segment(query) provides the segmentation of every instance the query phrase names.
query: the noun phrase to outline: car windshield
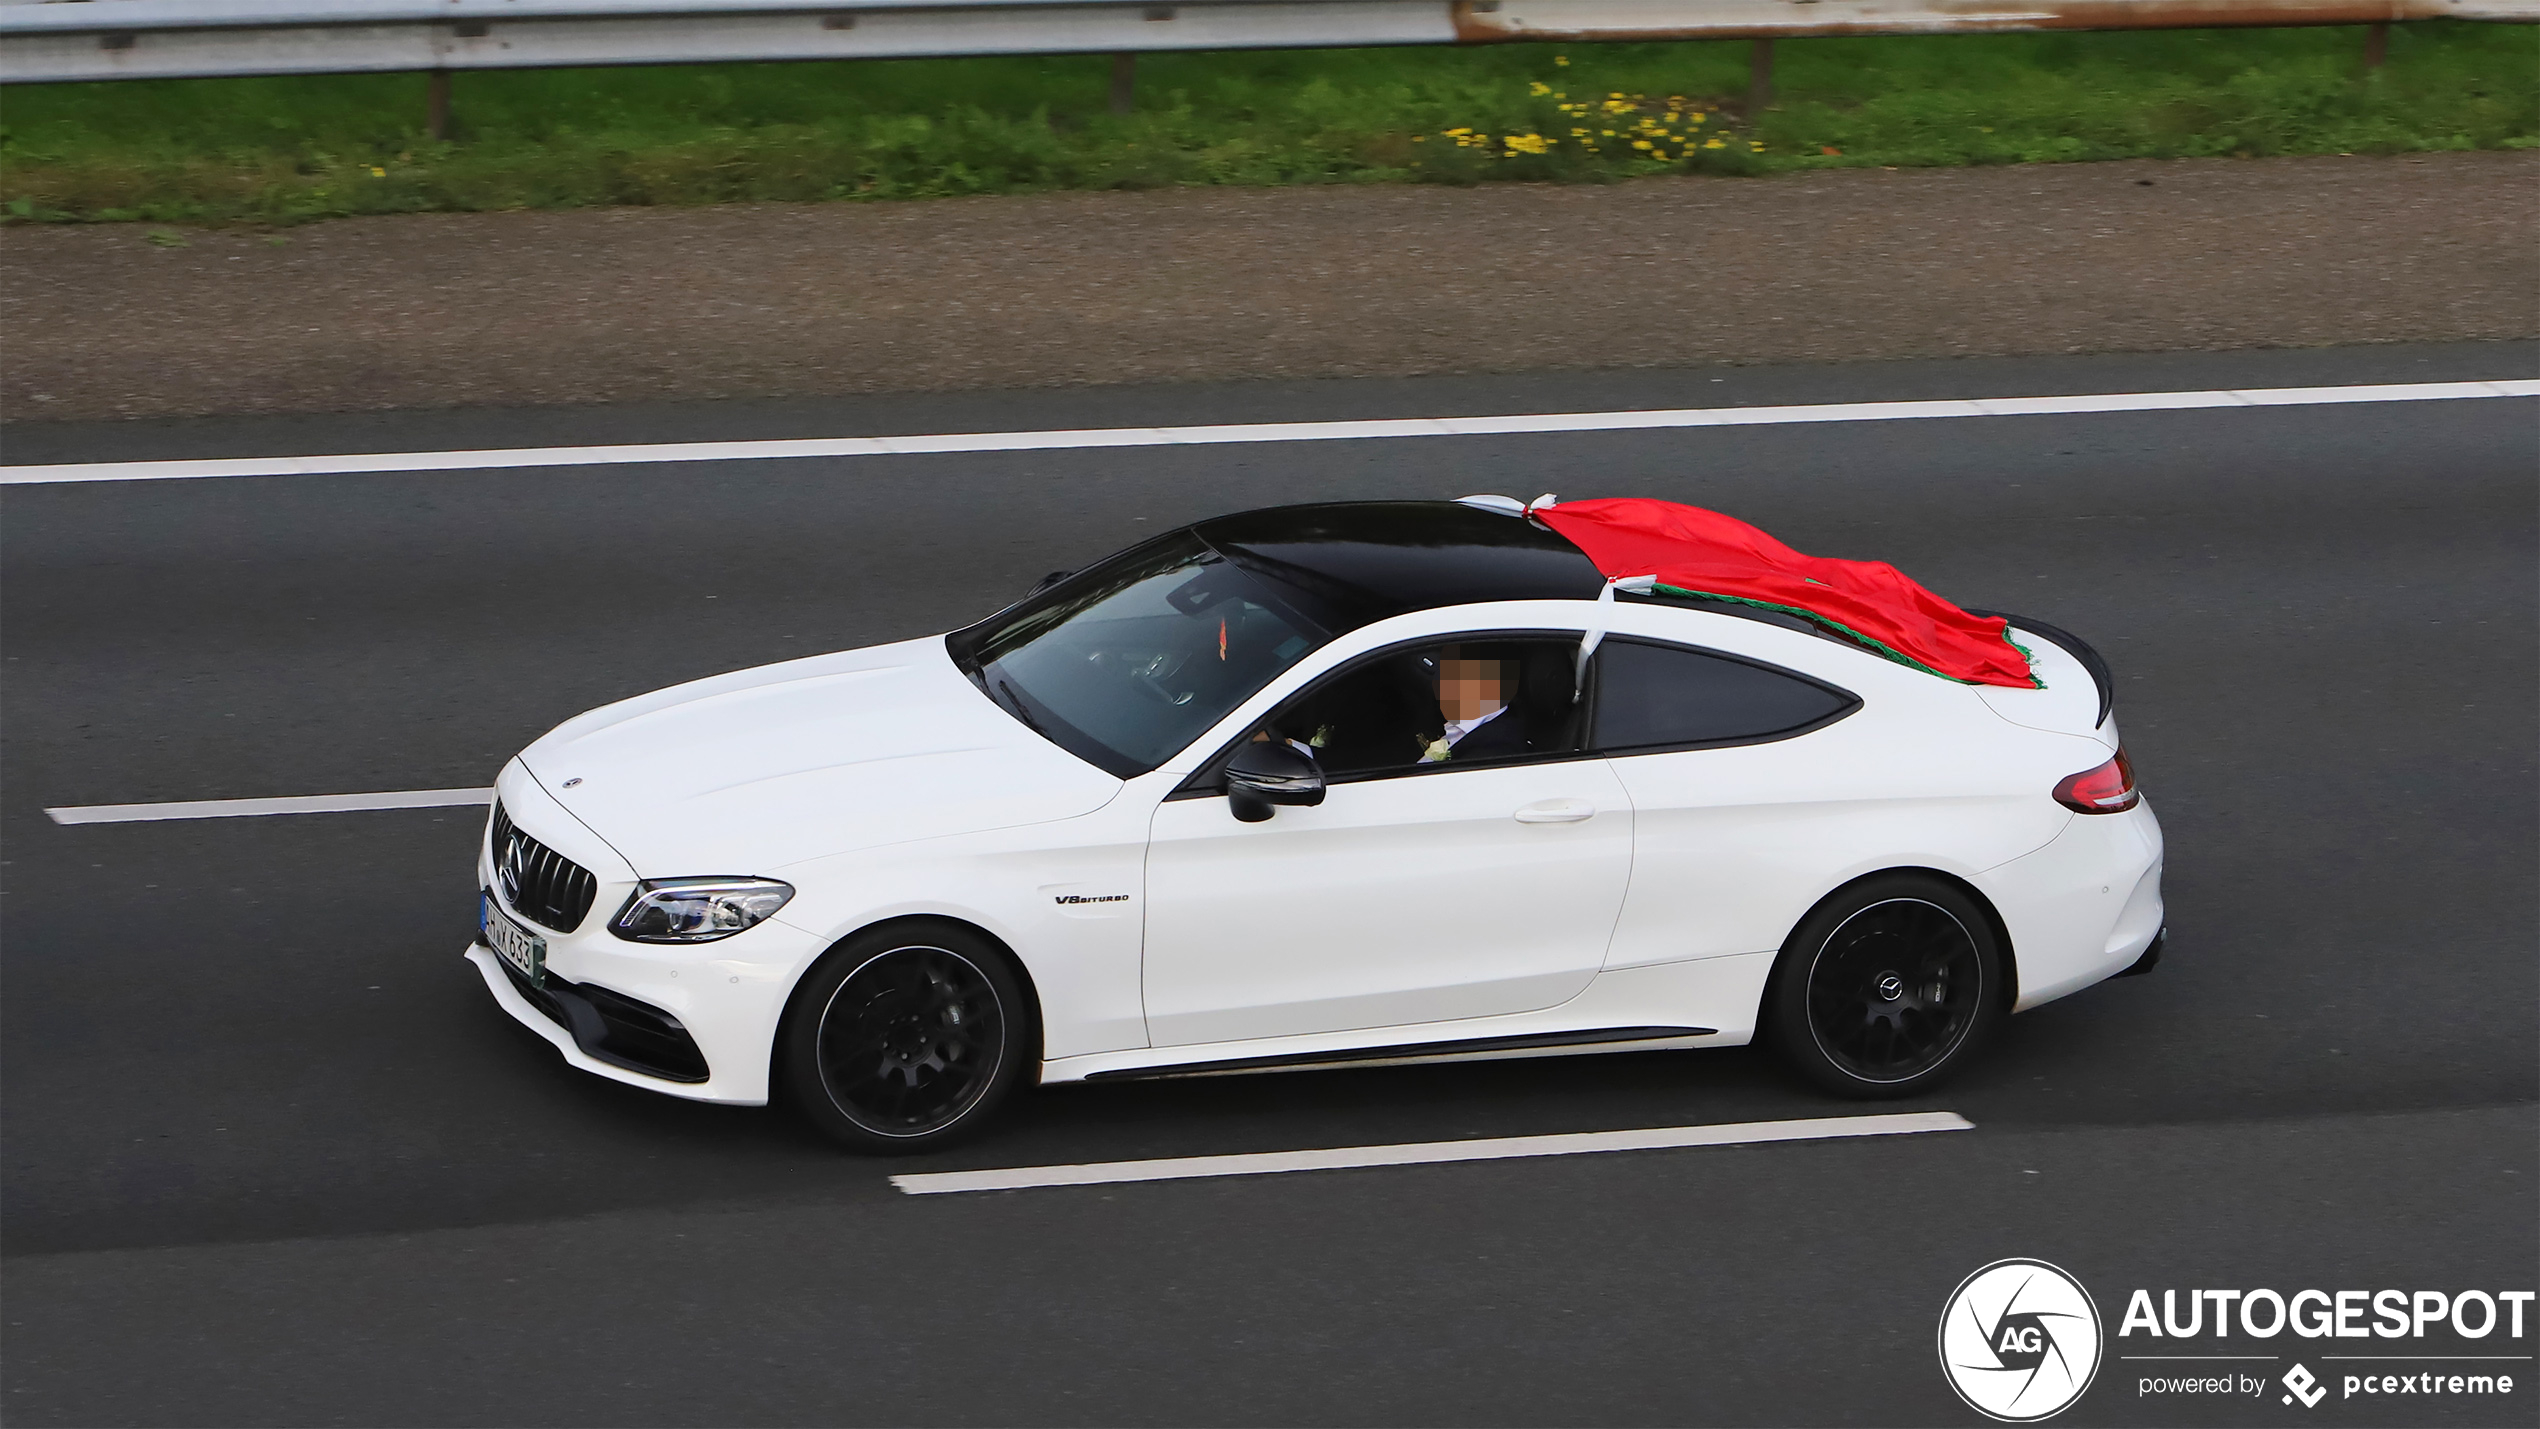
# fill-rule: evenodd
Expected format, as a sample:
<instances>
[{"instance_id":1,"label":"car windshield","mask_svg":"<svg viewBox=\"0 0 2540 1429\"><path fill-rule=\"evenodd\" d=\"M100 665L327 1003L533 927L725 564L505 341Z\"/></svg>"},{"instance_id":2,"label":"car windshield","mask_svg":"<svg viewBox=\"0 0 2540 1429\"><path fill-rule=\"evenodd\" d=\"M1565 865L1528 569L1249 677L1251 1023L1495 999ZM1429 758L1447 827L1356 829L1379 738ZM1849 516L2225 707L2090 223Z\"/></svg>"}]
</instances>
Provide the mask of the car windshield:
<instances>
[{"instance_id":1,"label":"car windshield","mask_svg":"<svg viewBox=\"0 0 2540 1429\"><path fill-rule=\"evenodd\" d=\"M1120 778L1132 777L1157 767L1330 636L1270 582L1233 564L1192 533L1177 531L1056 582L986 621L947 638L955 662L1002 708L1055 743Z\"/></svg>"}]
</instances>

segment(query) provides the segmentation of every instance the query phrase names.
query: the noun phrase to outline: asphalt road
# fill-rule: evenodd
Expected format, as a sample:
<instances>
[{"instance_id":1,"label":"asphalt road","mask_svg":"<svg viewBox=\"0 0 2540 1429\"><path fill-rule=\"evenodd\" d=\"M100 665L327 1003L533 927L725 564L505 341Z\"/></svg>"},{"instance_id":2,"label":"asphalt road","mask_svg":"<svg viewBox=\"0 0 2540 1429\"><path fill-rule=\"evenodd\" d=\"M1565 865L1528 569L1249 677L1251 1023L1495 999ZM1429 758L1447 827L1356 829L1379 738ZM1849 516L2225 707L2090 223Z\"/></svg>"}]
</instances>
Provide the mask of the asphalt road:
<instances>
[{"instance_id":1,"label":"asphalt road","mask_svg":"<svg viewBox=\"0 0 2540 1429\"><path fill-rule=\"evenodd\" d=\"M1942 1300L1983 1262L2032 1255L2072 1269L2112 1323L2132 1287L2531 1288L2540 1260L2540 970L2533 957L2540 403L2488 401L1548 436L13 488L0 497L0 883L0 1252L7 1256L2 1416L10 1423L1965 1423L1931 1350ZM839 1156L778 1112L697 1107L579 1075L495 1009L466 964L477 815L456 810L57 828L45 806L483 785L506 755L569 713L686 677L948 628L1146 531L1249 504L1473 492L1657 495L1727 509L1812 552L1886 558L1960 603L2027 612L2092 637L2113 661L2128 748L2168 831L2172 950L2162 969L2021 1016L1982 1064L1919 1106L1960 1111L1977 1130L1940 1136L907 1199L887 1173L1842 1114L1744 1049L1048 1090L959 1152L889 1165ZM2490 345L950 396L910 399L2 428L6 462L2487 378L2532 376L2540 346ZM2532 1422L2537 1363L2487 1400L2246 1402L2147 1397L2116 1360L2066 1423ZM2533 1354L2526 1336L2409 1345L2421 1353ZM2287 1339L2236 1346L2284 1362L2340 1346Z\"/></svg>"}]
</instances>

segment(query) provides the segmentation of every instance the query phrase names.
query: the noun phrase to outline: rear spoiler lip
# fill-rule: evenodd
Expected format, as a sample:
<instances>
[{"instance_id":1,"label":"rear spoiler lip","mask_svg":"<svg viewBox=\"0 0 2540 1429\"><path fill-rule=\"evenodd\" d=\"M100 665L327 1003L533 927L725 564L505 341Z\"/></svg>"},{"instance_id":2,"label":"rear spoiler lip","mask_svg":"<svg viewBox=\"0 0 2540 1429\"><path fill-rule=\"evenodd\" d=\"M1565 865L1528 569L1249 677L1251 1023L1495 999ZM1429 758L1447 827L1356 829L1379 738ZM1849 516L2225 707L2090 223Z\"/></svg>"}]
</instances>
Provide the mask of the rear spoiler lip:
<instances>
[{"instance_id":1,"label":"rear spoiler lip","mask_svg":"<svg viewBox=\"0 0 2540 1429\"><path fill-rule=\"evenodd\" d=\"M2013 628L2044 638L2072 655L2087 669L2095 683L2098 696L2098 706L2093 730L2104 728L2113 709L2113 679L2109 666L2097 650L2078 636L2045 622L2004 612L1969 608L1965 613L1981 618L2003 618Z\"/></svg>"}]
</instances>

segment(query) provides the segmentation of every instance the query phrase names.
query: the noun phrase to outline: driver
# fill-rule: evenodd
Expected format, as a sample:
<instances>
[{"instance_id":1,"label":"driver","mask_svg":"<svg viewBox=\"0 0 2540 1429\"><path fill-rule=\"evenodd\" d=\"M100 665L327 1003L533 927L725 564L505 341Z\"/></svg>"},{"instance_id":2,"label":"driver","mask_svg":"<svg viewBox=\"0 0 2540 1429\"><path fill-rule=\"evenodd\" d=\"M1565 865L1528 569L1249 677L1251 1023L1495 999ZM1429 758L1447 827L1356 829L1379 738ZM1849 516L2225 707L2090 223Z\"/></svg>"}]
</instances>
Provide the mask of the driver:
<instances>
[{"instance_id":1,"label":"driver","mask_svg":"<svg viewBox=\"0 0 2540 1429\"><path fill-rule=\"evenodd\" d=\"M1530 747L1523 715L1510 705L1519 676L1515 661L1467 654L1462 647L1448 646L1440 654L1437 671L1437 699L1444 732L1434 740L1415 734L1413 738L1423 747L1417 763L1433 763L1454 758L1483 758L1525 753Z\"/></svg>"},{"instance_id":2,"label":"driver","mask_svg":"<svg viewBox=\"0 0 2540 1429\"><path fill-rule=\"evenodd\" d=\"M1331 775L1356 775L1451 760L1489 759L1532 752L1537 748L1519 696L1520 664L1509 644L1441 646L1413 655L1386 658L1362 667L1280 713L1255 732L1253 739L1281 741L1314 759Z\"/></svg>"}]
</instances>

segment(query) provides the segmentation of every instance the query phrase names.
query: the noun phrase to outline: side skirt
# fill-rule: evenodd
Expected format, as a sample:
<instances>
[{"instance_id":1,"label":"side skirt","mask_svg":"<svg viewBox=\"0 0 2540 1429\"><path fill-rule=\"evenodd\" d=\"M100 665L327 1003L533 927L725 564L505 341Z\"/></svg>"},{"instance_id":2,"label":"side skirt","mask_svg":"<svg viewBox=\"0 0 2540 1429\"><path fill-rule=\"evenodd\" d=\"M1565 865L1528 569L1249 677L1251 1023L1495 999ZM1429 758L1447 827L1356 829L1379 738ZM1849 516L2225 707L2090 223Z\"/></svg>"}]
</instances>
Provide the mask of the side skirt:
<instances>
[{"instance_id":1,"label":"side skirt","mask_svg":"<svg viewBox=\"0 0 2540 1429\"><path fill-rule=\"evenodd\" d=\"M1086 1082L1209 1076L1373 1064L1392 1065L1623 1049L1642 1043L1716 1036L1716 1029L1693 1027L1624 1027L1409 1044L1097 1071L1083 1077Z\"/></svg>"}]
</instances>

